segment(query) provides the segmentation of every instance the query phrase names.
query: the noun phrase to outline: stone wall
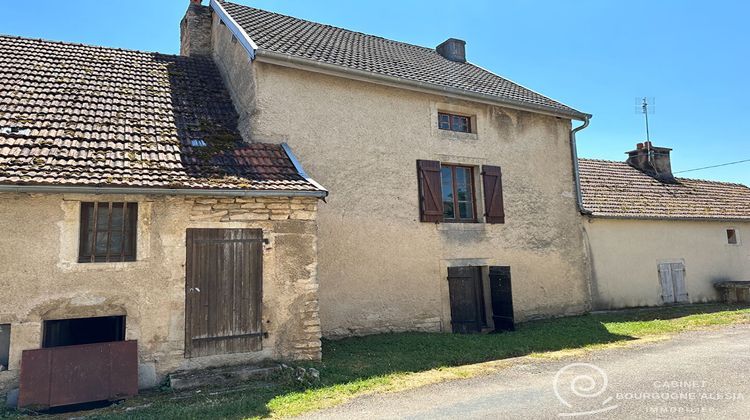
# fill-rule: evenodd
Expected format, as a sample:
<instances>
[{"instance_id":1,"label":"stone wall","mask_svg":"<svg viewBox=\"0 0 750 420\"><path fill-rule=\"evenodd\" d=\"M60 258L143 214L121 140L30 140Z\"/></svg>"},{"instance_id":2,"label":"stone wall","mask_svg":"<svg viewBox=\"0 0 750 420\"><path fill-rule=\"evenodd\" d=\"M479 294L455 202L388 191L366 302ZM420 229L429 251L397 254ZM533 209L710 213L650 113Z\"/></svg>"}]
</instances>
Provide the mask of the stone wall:
<instances>
[{"instance_id":1,"label":"stone wall","mask_svg":"<svg viewBox=\"0 0 750 420\"><path fill-rule=\"evenodd\" d=\"M317 208L316 200L308 198L284 198L267 197L265 198L208 198L188 199L192 204L190 219L194 221L218 221L222 222L237 221L280 220L315 220Z\"/></svg>"},{"instance_id":2,"label":"stone wall","mask_svg":"<svg viewBox=\"0 0 750 420\"><path fill-rule=\"evenodd\" d=\"M318 309L316 198L246 198L127 195L31 194L2 193L0 197L0 250L0 288L6 291L0 303L0 324L11 324L10 371L0 372L0 390L15 386L22 350L41 347L43 320L97 316L126 315L126 339L138 340L139 372L142 387L155 386L171 371L222 365L251 363L264 360L320 360L320 325ZM263 339L262 351L185 359L184 354L185 332L185 231L189 228L260 228L267 243L263 251L263 292L262 323L268 336ZM106 263L77 263L80 220L80 205L82 201L138 202L137 260L132 262Z\"/></svg>"},{"instance_id":3,"label":"stone wall","mask_svg":"<svg viewBox=\"0 0 750 420\"><path fill-rule=\"evenodd\" d=\"M209 7L191 3L188 8L180 24L180 54L186 56L211 56L212 12Z\"/></svg>"}]
</instances>

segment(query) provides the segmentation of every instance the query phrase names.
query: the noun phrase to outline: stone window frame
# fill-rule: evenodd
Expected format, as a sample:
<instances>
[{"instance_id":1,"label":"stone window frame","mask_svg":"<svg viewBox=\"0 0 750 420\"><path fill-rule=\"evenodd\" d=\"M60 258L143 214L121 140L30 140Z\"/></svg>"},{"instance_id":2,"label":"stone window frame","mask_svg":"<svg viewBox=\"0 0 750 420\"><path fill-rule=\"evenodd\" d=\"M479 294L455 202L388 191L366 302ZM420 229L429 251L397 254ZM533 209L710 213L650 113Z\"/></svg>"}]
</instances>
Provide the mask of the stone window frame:
<instances>
[{"instance_id":1,"label":"stone window frame","mask_svg":"<svg viewBox=\"0 0 750 420\"><path fill-rule=\"evenodd\" d=\"M468 106L460 104L434 101L430 105L430 132L434 137L456 142L464 142L462 141L472 142L478 140L481 133L484 122L484 117L479 107L473 106ZM439 113L444 113L469 117L471 126L470 132L464 132L441 129L439 127Z\"/></svg>"},{"instance_id":2,"label":"stone window frame","mask_svg":"<svg viewBox=\"0 0 750 420\"><path fill-rule=\"evenodd\" d=\"M114 202L110 201L81 201L80 206L80 220L79 229L80 233L79 246L79 263L87 263L130 262L136 261L137 255L138 219L138 203L131 201ZM101 208L109 208L107 227L103 230L99 228L97 217ZM97 236L105 232L107 236L107 250L103 254L96 251ZM122 227L115 229L112 226L113 211L118 207L122 209ZM120 252L114 254L110 252L114 234L118 233L116 230L120 230L121 241ZM88 212L93 213L94 227L89 226ZM92 238L88 234L88 230L92 230Z\"/></svg>"},{"instance_id":3,"label":"stone window frame","mask_svg":"<svg viewBox=\"0 0 750 420\"><path fill-rule=\"evenodd\" d=\"M64 194L62 201L63 220L59 223L60 236L59 257L57 267L64 272L115 271L141 268L150 264L151 248L151 225L153 202L153 197L142 195L107 194L100 195L79 194ZM80 234L80 203L93 201L108 202L138 202L138 216L136 242L136 256L135 261L125 262L116 262L84 263L79 262Z\"/></svg>"}]
</instances>

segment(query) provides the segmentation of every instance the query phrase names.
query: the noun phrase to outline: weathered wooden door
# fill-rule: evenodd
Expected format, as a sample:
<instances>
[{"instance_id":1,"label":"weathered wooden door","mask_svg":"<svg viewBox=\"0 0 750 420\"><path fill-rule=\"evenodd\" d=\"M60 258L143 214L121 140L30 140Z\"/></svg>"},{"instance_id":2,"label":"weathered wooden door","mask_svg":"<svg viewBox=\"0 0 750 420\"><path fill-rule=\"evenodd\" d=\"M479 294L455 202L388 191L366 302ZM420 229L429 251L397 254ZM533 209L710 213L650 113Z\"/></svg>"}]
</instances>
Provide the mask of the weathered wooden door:
<instances>
[{"instance_id":1,"label":"weathered wooden door","mask_svg":"<svg viewBox=\"0 0 750 420\"><path fill-rule=\"evenodd\" d=\"M662 299L664 303L678 303L689 302L689 297L687 291L685 280L685 268L682 262L674 263L660 263L658 267L659 276L662 293Z\"/></svg>"},{"instance_id":2,"label":"weathered wooden door","mask_svg":"<svg viewBox=\"0 0 750 420\"><path fill-rule=\"evenodd\" d=\"M452 331L455 333L468 333L481 331L485 318L480 267L449 267L448 272L449 290L451 309L451 315Z\"/></svg>"},{"instance_id":3,"label":"weathered wooden door","mask_svg":"<svg viewBox=\"0 0 750 420\"><path fill-rule=\"evenodd\" d=\"M262 252L263 248L262 229L187 229L186 252L186 357L192 357L241 352L257 351L261 349Z\"/></svg>"},{"instance_id":4,"label":"weathered wooden door","mask_svg":"<svg viewBox=\"0 0 750 420\"><path fill-rule=\"evenodd\" d=\"M494 326L496 331L512 331L515 329L514 322L513 301L512 297L511 276L510 267L504 266L493 266L489 268L490 291Z\"/></svg>"}]
</instances>

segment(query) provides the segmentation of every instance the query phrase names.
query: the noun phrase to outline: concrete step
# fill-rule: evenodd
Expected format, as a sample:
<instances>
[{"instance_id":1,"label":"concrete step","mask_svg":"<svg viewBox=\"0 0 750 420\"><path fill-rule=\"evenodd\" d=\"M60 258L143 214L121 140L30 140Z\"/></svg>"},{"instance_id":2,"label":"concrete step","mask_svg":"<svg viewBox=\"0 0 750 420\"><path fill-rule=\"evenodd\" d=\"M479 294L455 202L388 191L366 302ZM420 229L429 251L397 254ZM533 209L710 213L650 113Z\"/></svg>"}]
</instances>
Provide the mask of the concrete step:
<instances>
[{"instance_id":1,"label":"concrete step","mask_svg":"<svg viewBox=\"0 0 750 420\"><path fill-rule=\"evenodd\" d=\"M175 372L169 375L169 379L170 387L175 390L183 390L202 387L222 386L226 386L237 383L252 380L261 380L267 378L272 374L281 370L281 365L267 365L263 366L253 365L241 365L239 366L230 366L197 370L183 371Z\"/></svg>"}]
</instances>

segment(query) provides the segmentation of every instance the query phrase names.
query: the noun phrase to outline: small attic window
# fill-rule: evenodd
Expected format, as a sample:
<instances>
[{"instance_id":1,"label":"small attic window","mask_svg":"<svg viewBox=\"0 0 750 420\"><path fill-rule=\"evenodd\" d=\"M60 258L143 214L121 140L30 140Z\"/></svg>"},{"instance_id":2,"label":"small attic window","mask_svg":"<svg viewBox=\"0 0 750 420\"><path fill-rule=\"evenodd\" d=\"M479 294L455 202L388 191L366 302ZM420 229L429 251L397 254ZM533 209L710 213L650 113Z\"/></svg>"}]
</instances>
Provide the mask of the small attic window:
<instances>
[{"instance_id":1,"label":"small attic window","mask_svg":"<svg viewBox=\"0 0 750 420\"><path fill-rule=\"evenodd\" d=\"M190 145L193 147L205 147L208 145L207 144L203 139L199 139L195 138L197 139L191 139L190 141Z\"/></svg>"},{"instance_id":2,"label":"small attic window","mask_svg":"<svg viewBox=\"0 0 750 420\"><path fill-rule=\"evenodd\" d=\"M0 127L0 133L5 134L9 134L28 135L32 132L29 128L11 127Z\"/></svg>"},{"instance_id":3,"label":"small attic window","mask_svg":"<svg viewBox=\"0 0 750 420\"><path fill-rule=\"evenodd\" d=\"M736 229L731 228L726 230L728 244L735 245L739 244L738 243L737 233Z\"/></svg>"},{"instance_id":4,"label":"small attic window","mask_svg":"<svg viewBox=\"0 0 750 420\"><path fill-rule=\"evenodd\" d=\"M438 112L438 128L442 130L446 130L459 132L470 133L472 132L471 121L471 117L467 116Z\"/></svg>"}]
</instances>

